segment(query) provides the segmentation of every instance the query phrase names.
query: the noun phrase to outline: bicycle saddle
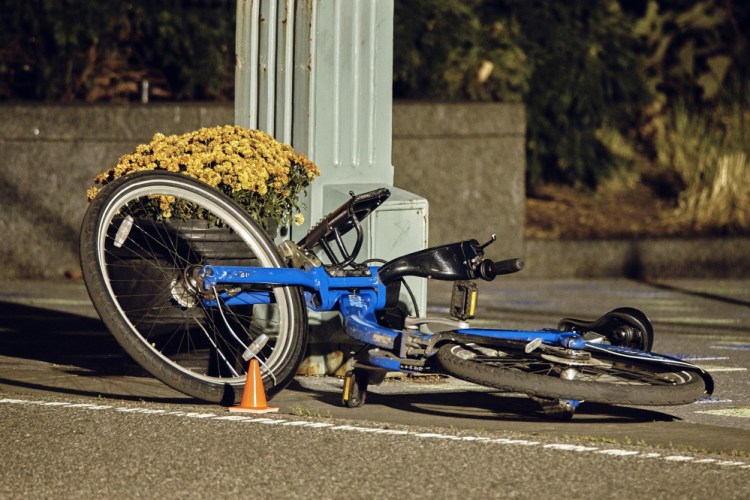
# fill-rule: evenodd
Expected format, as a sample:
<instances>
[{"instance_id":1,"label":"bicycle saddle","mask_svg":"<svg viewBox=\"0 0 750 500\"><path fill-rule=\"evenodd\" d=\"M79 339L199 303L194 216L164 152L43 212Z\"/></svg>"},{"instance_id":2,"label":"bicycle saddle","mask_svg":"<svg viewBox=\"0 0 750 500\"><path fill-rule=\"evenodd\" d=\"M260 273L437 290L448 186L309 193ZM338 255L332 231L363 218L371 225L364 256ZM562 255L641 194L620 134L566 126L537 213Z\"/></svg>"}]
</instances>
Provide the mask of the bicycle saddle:
<instances>
[{"instance_id":1,"label":"bicycle saddle","mask_svg":"<svg viewBox=\"0 0 750 500\"><path fill-rule=\"evenodd\" d=\"M593 332L605 336L613 345L622 345L648 351L650 350L653 342L653 327L647 316L637 308L624 307L610 311L596 320L590 321L571 318L564 318L558 324L558 330L572 331L582 334L588 332Z\"/></svg>"}]
</instances>

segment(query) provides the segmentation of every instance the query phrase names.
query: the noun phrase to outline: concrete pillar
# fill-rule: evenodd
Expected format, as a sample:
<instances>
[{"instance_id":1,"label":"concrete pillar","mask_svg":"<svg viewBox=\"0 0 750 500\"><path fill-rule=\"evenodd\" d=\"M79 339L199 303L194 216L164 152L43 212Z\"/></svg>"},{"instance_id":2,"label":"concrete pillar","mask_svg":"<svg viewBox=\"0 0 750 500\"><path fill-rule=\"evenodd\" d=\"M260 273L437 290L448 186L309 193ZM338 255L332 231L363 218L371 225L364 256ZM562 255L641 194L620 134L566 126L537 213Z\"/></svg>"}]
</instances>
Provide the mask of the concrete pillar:
<instances>
[{"instance_id":1,"label":"concrete pillar","mask_svg":"<svg viewBox=\"0 0 750 500\"><path fill-rule=\"evenodd\" d=\"M241 126L261 129L309 156L320 167L321 175L308 190L306 198L302 200L306 225L291 229L291 239L297 240L324 215L348 199L350 190L357 193L388 185L393 195L364 225L365 239L359 260L374 258L388 259L424 248L428 240L428 200L393 185L392 136L393 0L237 0L237 53L235 123ZM426 283L422 280L410 280L420 311L426 310Z\"/></svg>"}]
</instances>

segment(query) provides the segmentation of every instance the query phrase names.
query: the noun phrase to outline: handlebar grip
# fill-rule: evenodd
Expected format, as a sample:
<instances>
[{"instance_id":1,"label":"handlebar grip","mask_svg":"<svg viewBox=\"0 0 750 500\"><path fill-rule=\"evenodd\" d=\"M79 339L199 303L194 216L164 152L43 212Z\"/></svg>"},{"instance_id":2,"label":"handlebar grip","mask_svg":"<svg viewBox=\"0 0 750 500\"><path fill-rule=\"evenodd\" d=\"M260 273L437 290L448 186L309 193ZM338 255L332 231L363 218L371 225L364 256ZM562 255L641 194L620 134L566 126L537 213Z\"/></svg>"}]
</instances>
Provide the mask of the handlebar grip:
<instances>
[{"instance_id":1,"label":"handlebar grip","mask_svg":"<svg viewBox=\"0 0 750 500\"><path fill-rule=\"evenodd\" d=\"M477 270L480 277L487 281L492 281L496 276L515 273L521 271L525 265L523 259L519 258L509 259L496 262L488 259L482 261Z\"/></svg>"}]
</instances>

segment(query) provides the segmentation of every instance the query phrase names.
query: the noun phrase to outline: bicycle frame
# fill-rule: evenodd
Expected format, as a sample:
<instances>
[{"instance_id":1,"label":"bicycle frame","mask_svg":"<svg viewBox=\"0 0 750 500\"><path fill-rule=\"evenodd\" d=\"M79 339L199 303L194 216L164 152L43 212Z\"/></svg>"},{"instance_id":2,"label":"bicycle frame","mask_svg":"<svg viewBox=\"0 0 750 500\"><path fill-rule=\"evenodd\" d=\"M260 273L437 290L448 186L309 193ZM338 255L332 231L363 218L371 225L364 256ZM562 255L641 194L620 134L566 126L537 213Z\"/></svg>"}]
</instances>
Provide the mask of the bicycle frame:
<instances>
[{"instance_id":1,"label":"bicycle frame","mask_svg":"<svg viewBox=\"0 0 750 500\"><path fill-rule=\"evenodd\" d=\"M439 342L446 340L457 340L490 343L497 341L524 343L533 349L541 345L577 350L591 350L606 351L609 355L648 362L655 361L681 367L696 369L693 365L668 357L624 347L587 342L578 333L551 329L529 330L482 329L459 326L446 332L432 333L421 333L417 330L395 330L378 324L375 313L384 308L386 301L386 288L377 277L378 267L368 267L369 276L330 276L323 267L314 267L309 270L286 268L251 268L232 266L205 266L202 271L204 289L209 290L235 285L298 286L303 287L308 308L314 311L338 311L342 316L346 333L353 338L374 347L364 355L363 361L374 367L389 371L423 372L426 366L424 360L433 355ZM223 293L222 305L261 304L270 302L270 294L259 290L239 291L235 295ZM421 359L407 356L407 345L410 338L418 338L422 344L427 346ZM216 300L208 300L205 305L217 306Z\"/></svg>"}]
</instances>

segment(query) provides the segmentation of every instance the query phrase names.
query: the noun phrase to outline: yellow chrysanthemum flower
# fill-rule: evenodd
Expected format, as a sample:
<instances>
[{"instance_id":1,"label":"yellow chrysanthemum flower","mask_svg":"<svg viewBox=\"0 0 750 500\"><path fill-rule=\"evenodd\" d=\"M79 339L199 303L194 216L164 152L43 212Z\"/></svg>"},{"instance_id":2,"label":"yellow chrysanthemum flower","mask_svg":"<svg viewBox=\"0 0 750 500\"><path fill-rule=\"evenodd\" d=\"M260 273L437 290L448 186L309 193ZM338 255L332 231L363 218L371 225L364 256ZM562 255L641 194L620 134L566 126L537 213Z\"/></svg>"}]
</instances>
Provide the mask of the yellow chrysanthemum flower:
<instances>
[{"instance_id":1,"label":"yellow chrysanthemum flower","mask_svg":"<svg viewBox=\"0 0 750 500\"><path fill-rule=\"evenodd\" d=\"M299 225L305 221L298 209L298 194L320 174L318 167L304 155L295 152L291 146L280 143L265 132L228 125L201 129L186 134L166 136L160 133L155 134L149 144L139 145L132 153L122 156L115 167L94 177L94 184L104 185L130 173L147 170L164 170L181 173L200 180L226 193L258 220L273 219L283 224L290 221ZM169 218L173 216L173 201L162 197L155 201L154 216ZM96 196L100 188L94 185L87 192L87 197L90 201Z\"/></svg>"}]
</instances>

